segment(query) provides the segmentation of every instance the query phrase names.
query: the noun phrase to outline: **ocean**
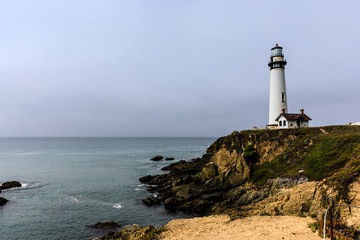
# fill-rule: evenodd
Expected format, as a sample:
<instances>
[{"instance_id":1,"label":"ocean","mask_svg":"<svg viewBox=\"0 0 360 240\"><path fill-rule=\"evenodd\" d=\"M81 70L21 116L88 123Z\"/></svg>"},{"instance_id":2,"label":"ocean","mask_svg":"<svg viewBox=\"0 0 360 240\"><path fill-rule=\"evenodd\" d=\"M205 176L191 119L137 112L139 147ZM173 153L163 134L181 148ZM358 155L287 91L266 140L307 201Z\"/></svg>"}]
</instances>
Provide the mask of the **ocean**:
<instances>
[{"instance_id":1,"label":"ocean","mask_svg":"<svg viewBox=\"0 0 360 240\"><path fill-rule=\"evenodd\" d=\"M160 168L182 159L187 160L202 156L210 144L216 140L215 138L0 138L0 183L15 180L22 182L22 187L3 191L0 196L10 200L6 205L0 208L0 240L34 239L38 240L73 239L90 239L104 235L107 231L91 228L96 222L112 220L123 226L133 224L162 226L172 219L194 217L180 212L168 212L162 207L146 207L141 200L151 195L146 189L145 185L140 183L138 179L143 176L164 173ZM174 157L176 161L166 161L154 162L149 159L157 155L161 155L165 157Z\"/></svg>"}]
</instances>

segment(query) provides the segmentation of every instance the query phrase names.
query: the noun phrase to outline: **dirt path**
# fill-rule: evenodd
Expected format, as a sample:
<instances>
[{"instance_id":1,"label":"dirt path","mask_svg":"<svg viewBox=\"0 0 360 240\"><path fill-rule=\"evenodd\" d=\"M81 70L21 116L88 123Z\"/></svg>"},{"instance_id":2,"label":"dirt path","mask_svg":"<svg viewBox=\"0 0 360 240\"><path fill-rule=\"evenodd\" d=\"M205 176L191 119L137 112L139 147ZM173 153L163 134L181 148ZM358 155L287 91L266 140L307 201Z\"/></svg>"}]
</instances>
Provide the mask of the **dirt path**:
<instances>
[{"instance_id":1,"label":"dirt path","mask_svg":"<svg viewBox=\"0 0 360 240\"><path fill-rule=\"evenodd\" d=\"M317 233L313 233L307 225L309 223L314 222L314 220L310 218L306 218L287 216L262 216L248 217L231 221L228 215L219 215L200 218L171 220L166 226L169 230L163 233L161 236L163 240L241 240L279 240L285 239L286 240L318 240L322 239Z\"/></svg>"}]
</instances>

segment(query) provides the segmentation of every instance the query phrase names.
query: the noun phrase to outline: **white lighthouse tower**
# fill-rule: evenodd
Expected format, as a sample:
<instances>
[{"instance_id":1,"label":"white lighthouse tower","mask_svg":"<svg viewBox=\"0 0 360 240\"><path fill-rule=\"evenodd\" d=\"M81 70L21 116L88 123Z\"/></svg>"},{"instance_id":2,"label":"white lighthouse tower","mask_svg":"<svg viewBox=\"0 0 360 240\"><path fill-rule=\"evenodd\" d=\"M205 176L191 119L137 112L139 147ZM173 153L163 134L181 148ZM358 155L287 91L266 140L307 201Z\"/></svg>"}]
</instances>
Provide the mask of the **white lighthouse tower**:
<instances>
[{"instance_id":1,"label":"white lighthouse tower","mask_svg":"<svg viewBox=\"0 0 360 240\"><path fill-rule=\"evenodd\" d=\"M285 66L287 63L282 52L283 48L277 45L271 49L270 61L268 65L270 68L270 90L269 113L269 120L268 127L273 127L278 126L278 122L276 120L278 116L282 113L282 108L286 111L283 113L287 113L287 98L286 94L285 73Z\"/></svg>"}]
</instances>

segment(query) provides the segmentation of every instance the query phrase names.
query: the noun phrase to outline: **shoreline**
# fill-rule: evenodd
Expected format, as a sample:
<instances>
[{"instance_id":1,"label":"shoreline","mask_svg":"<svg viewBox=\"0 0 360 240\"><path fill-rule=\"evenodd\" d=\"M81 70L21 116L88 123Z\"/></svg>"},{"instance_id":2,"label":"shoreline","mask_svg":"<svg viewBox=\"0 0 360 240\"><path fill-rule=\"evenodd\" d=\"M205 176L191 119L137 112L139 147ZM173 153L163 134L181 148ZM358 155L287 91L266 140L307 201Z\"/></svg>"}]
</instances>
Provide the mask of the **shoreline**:
<instances>
[{"instance_id":1,"label":"shoreline","mask_svg":"<svg viewBox=\"0 0 360 240\"><path fill-rule=\"evenodd\" d=\"M159 235L160 239L167 240L178 240L183 239L190 240L203 239L201 240L226 239L237 239L241 240L245 239L249 240L266 239L285 239L320 240L321 238L318 234L318 232L313 233L307 225L315 220L309 217L283 216L255 216L236 219L231 221L229 215L213 215L209 216L190 219L180 219L172 220L165 226L168 230Z\"/></svg>"},{"instance_id":2,"label":"shoreline","mask_svg":"<svg viewBox=\"0 0 360 240\"><path fill-rule=\"evenodd\" d=\"M175 219L170 221L165 225L161 227L156 227L149 225L145 227L141 227L135 224L126 226L121 231L111 231L105 236L92 239L95 240L133 240L137 239L180 240L226 240L230 239L239 240L254 240L265 239L280 240L284 239L289 240L319 240L323 238L317 232L313 232L308 225L316 221L309 217L285 216L252 216L233 219L228 215L223 214L200 217L196 217L189 219Z\"/></svg>"}]
</instances>

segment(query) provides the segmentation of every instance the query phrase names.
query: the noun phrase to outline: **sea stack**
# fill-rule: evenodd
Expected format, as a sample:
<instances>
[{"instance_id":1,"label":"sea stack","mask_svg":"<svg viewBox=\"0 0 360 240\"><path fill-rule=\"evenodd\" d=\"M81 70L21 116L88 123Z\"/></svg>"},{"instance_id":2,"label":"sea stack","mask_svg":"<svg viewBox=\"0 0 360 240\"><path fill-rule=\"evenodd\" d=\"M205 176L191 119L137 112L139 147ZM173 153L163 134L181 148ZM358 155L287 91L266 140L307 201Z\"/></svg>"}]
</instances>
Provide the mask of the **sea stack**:
<instances>
[{"instance_id":1,"label":"sea stack","mask_svg":"<svg viewBox=\"0 0 360 240\"><path fill-rule=\"evenodd\" d=\"M270 68L270 88L269 111L269 120L268 127L277 127L279 122L275 121L283 109L284 113L288 113L287 102L286 90L285 77L285 66L287 63L284 57L282 50L283 48L277 45L271 49L271 53L270 60L268 64Z\"/></svg>"}]
</instances>

